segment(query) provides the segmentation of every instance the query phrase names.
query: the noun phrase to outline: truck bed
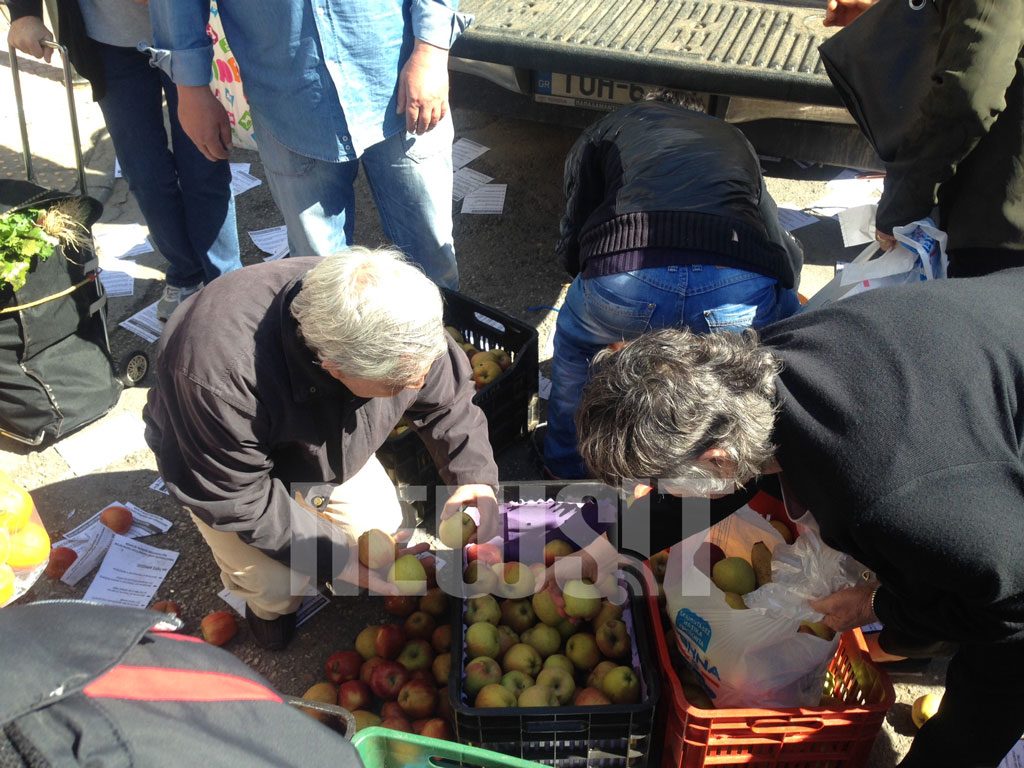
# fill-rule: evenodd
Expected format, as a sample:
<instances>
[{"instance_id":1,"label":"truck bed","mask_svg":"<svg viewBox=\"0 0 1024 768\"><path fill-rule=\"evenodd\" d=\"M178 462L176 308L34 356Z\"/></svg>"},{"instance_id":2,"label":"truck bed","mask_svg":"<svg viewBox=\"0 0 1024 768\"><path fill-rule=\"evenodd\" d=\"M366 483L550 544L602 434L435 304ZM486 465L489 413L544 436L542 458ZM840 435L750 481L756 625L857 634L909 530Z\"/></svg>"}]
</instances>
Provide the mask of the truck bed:
<instances>
[{"instance_id":1,"label":"truck bed","mask_svg":"<svg viewBox=\"0 0 1024 768\"><path fill-rule=\"evenodd\" d=\"M824 0L796 0L780 3L741 0L462 0L460 10L475 15L475 21L453 48L454 56L539 71L577 73L724 95L832 106L841 105L822 67L816 47L833 32L822 26Z\"/></svg>"}]
</instances>

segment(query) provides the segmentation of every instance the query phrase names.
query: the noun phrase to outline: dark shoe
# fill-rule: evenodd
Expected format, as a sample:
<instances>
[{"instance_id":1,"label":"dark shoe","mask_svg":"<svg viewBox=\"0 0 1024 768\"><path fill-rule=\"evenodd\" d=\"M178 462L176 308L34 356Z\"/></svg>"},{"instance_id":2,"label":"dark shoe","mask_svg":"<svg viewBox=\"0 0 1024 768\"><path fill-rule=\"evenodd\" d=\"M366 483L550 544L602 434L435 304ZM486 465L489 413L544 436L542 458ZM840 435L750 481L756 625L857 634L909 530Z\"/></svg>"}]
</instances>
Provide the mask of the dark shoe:
<instances>
[{"instance_id":1,"label":"dark shoe","mask_svg":"<svg viewBox=\"0 0 1024 768\"><path fill-rule=\"evenodd\" d=\"M297 621L296 614L287 614L271 620L259 618L246 605L246 612L245 617L255 642L264 649L276 651L285 649L296 634Z\"/></svg>"}]
</instances>

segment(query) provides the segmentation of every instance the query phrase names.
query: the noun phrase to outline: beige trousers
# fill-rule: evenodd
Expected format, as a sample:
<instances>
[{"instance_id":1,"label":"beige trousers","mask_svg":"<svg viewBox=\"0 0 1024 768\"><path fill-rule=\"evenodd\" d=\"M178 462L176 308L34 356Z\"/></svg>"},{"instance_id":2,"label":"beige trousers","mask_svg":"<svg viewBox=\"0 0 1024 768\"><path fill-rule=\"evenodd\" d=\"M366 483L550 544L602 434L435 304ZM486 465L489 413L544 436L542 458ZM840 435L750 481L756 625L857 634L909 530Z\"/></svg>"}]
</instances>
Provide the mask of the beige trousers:
<instances>
[{"instance_id":1,"label":"beige trousers","mask_svg":"<svg viewBox=\"0 0 1024 768\"><path fill-rule=\"evenodd\" d=\"M192 518L211 551L220 570L223 585L245 601L257 617L270 620L296 611L306 595L314 593L314 587L306 580L295 579L287 566L242 541L236 533L216 530L201 521L193 513ZM403 513L393 484L377 458L372 455L365 465L349 480L335 488L331 495L326 512L354 540L366 530L379 529L392 534L402 526Z\"/></svg>"}]
</instances>

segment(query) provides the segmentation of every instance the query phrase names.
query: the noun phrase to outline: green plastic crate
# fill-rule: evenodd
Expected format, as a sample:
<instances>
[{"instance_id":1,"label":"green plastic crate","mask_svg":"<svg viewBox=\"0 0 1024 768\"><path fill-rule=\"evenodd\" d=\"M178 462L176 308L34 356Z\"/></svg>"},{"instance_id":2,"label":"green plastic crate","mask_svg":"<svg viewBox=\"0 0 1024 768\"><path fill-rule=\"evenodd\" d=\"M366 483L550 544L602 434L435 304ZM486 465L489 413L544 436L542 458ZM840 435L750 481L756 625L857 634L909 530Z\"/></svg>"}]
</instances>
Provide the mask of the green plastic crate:
<instances>
[{"instance_id":1,"label":"green plastic crate","mask_svg":"<svg viewBox=\"0 0 1024 768\"><path fill-rule=\"evenodd\" d=\"M462 766L477 768L545 768L536 763L478 748L448 741L377 727L370 727L356 733L352 742L366 768L455 768Z\"/></svg>"}]
</instances>

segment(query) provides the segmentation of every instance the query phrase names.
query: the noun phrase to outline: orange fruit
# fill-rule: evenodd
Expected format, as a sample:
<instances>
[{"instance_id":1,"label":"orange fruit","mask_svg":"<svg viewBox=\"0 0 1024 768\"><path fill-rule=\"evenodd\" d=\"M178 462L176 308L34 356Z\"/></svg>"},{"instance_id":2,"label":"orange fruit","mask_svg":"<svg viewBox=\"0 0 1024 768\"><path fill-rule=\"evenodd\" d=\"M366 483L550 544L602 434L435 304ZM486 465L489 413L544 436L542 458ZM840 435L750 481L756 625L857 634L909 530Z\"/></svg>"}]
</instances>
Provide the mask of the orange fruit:
<instances>
[{"instance_id":1,"label":"orange fruit","mask_svg":"<svg viewBox=\"0 0 1024 768\"><path fill-rule=\"evenodd\" d=\"M44 527L38 523L30 522L21 529L10 536L10 552L8 558L8 564L13 568L31 568L45 562L50 554L50 539Z\"/></svg>"},{"instance_id":2,"label":"orange fruit","mask_svg":"<svg viewBox=\"0 0 1024 768\"><path fill-rule=\"evenodd\" d=\"M27 524L34 509L34 505L30 495L21 487L15 483L7 473L0 472L0 528L5 528L12 532L18 531Z\"/></svg>"},{"instance_id":3,"label":"orange fruit","mask_svg":"<svg viewBox=\"0 0 1024 768\"><path fill-rule=\"evenodd\" d=\"M13 596L15 587L14 580L14 573L11 567L5 564L0 564L0 607L9 602Z\"/></svg>"}]
</instances>

